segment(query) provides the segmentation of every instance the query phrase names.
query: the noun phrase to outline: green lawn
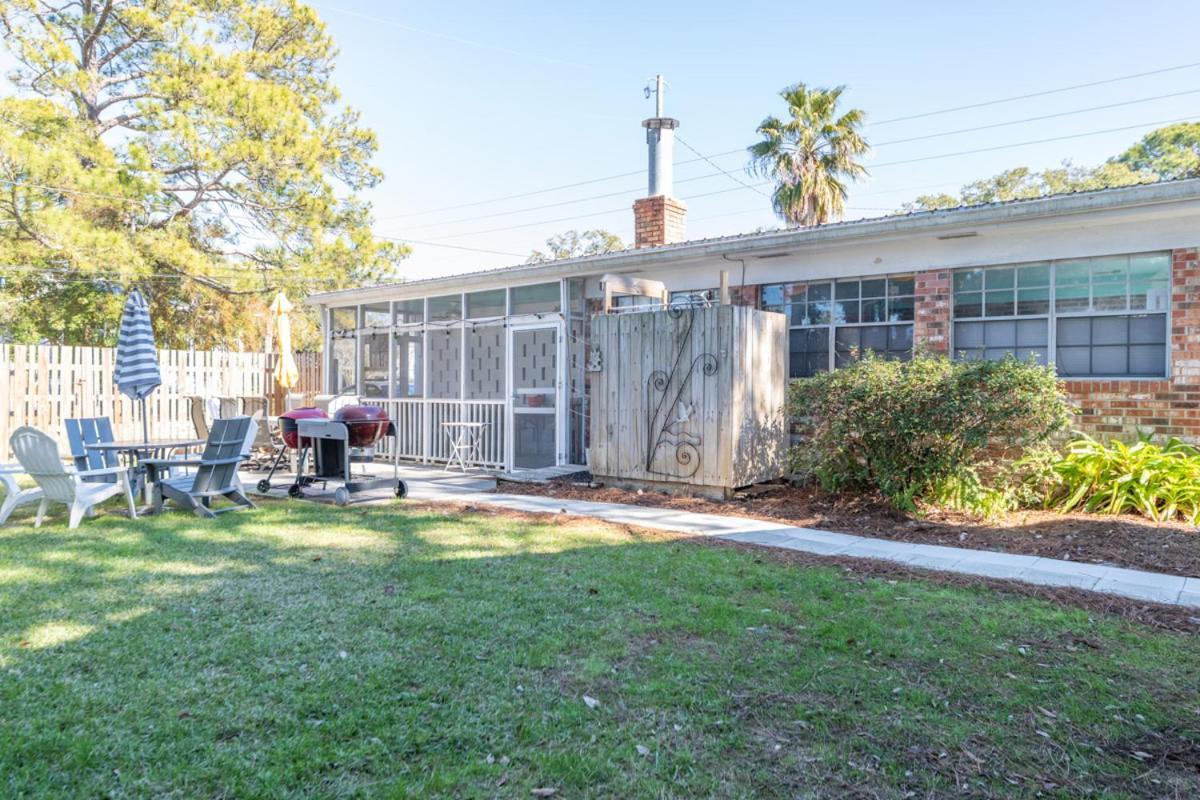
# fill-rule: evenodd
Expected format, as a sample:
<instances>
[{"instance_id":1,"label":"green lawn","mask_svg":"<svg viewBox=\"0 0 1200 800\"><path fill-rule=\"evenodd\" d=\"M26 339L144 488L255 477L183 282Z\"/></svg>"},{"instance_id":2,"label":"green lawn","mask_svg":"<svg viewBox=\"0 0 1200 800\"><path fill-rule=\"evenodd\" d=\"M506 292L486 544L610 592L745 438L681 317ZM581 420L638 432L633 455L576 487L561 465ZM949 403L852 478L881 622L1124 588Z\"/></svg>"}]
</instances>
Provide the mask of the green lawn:
<instances>
[{"instance_id":1,"label":"green lawn","mask_svg":"<svg viewBox=\"0 0 1200 800\"><path fill-rule=\"evenodd\" d=\"M490 513L452 514L401 505L358 510L278 502L206 523L182 512L130 522L108 514L70 533L60 521L38 530L23 524L0 529L0 797L529 797L535 788L555 788L557 797L1127 797L1194 797L1200 794L1200 641L993 592L855 577L837 569L788 566L757 552L635 534L597 523L530 523Z\"/></svg>"}]
</instances>

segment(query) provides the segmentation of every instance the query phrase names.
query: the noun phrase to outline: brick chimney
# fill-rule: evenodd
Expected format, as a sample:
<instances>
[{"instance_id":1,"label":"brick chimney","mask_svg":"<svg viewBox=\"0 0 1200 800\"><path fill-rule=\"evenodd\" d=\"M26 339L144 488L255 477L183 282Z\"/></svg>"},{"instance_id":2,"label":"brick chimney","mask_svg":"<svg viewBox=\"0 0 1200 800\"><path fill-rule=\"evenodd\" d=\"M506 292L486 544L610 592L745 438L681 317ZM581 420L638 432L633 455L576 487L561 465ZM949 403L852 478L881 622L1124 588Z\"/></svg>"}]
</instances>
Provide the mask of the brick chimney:
<instances>
[{"instance_id":1,"label":"brick chimney","mask_svg":"<svg viewBox=\"0 0 1200 800\"><path fill-rule=\"evenodd\" d=\"M686 240L686 205L678 199L664 195L658 195L637 199L633 205L635 221L635 244L636 248L649 247L682 241Z\"/></svg>"},{"instance_id":2,"label":"brick chimney","mask_svg":"<svg viewBox=\"0 0 1200 800\"><path fill-rule=\"evenodd\" d=\"M647 98L652 91L656 96L656 117L644 120L648 147L648 197L637 199L634 204L635 228L635 247L643 248L684 241L686 237L686 204L671 196L674 129L680 125L678 120L664 116L664 82L662 76L657 75L653 89L647 88Z\"/></svg>"}]
</instances>

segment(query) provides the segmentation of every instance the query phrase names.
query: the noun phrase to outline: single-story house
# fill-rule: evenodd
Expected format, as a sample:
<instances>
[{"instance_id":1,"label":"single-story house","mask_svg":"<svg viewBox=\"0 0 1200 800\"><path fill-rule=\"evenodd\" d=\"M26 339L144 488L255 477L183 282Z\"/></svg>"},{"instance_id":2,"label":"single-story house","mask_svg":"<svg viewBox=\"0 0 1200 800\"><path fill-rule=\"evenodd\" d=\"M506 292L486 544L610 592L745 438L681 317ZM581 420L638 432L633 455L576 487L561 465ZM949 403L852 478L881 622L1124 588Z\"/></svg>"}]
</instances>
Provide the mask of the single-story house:
<instances>
[{"instance_id":1,"label":"single-story house","mask_svg":"<svg viewBox=\"0 0 1200 800\"><path fill-rule=\"evenodd\" d=\"M587 370L589 318L609 306L615 311L714 301L724 272L732 301L786 314L790 376L797 378L836 368L868 348L891 358L909 358L916 346L966 359L1016 357L1054 364L1080 409L1078 428L1105 437L1131 438L1144 431L1200 442L1200 178L701 240L684 240L685 206L672 196L660 162L652 172L650 196L635 201L636 247L620 252L319 294L309 297L324 317L327 392L354 393L386 406L399 431L400 456L429 461L446 460L450 449L441 423L454 420L488 422L473 461L500 468L585 464L589 443ZM649 137L662 137L674 129L647 126Z\"/></svg>"}]
</instances>

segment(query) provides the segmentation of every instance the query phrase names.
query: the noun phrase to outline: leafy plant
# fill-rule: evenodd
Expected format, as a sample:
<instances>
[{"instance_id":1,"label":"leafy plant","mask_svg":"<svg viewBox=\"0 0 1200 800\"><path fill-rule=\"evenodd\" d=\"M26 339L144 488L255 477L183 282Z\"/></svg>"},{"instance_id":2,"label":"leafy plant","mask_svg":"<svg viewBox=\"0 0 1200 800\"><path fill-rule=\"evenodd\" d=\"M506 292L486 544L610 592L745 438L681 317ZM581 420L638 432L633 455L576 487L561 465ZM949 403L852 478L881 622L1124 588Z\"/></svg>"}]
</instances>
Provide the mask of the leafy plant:
<instances>
[{"instance_id":1,"label":"leafy plant","mask_svg":"<svg viewBox=\"0 0 1200 800\"><path fill-rule=\"evenodd\" d=\"M1071 411L1053 369L1011 358L1000 361L952 361L943 356L919 353L909 362L882 360L869 353L860 361L836 371L793 383L790 400L793 417L807 423L806 437L793 454L793 463L801 474L814 477L829 491L851 488L879 491L900 508L913 509L918 499L954 477L962 481L965 470L979 465L996 449L1019 455L1067 427Z\"/></svg>"},{"instance_id":2,"label":"leafy plant","mask_svg":"<svg viewBox=\"0 0 1200 800\"><path fill-rule=\"evenodd\" d=\"M1131 446L1115 440L1105 445L1088 436L1082 436L1069 444L1066 455L1052 467L1061 483L1047 496L1047 505L1064 512L1077 509L1106 514L1138 513L1157 521L1181 518L1195 525L1200 518L1200 450L1173 437L1161 446L1144 438Z\"/></svg>"},{"instance_id":3,"label":"leafy plant","mask_svg":"<svg viewBox=\"0 0 1200 800\"><path fill-rule=\"evenodd\" d=\"M984 486L974 468L967 467L957 474L949 476L939 481L932 486L925 499L937 506L989 519L998 517L1016 508L1017 502L1011 490L1005 486L990 487Z\"/></svg>"}]
</instances>

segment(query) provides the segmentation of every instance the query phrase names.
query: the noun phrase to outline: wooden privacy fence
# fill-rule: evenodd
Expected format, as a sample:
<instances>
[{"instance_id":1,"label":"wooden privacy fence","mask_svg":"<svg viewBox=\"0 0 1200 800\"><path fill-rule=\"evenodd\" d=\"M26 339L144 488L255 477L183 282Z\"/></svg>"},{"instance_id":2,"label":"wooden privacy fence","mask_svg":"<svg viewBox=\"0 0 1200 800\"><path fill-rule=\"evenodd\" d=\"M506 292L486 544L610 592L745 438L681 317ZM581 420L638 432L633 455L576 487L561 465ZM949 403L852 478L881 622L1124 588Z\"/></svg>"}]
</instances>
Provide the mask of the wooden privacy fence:
<instances>
[{"instance_id":1,"label":"wooden privacy fence","mask_svg":"<svg viewBox=\"0 0 1200 800\"><path fill-rule=\"evenodd\" d=\"M114 383L115 348L0 344L0 452L4 461L11 459L8 441L14 428L30 424L57 438L64 453L67 449L64 422L68 418L110 416L117 440L142 437L141 406L119 392ZM195 432L190 413L190 397L269 397L272 414L283 410L283 393L273 379L278 354L181 350L160 350L158 354L162 383L145 401L151 437L186 436ZM307 393L321 392L321 359L319 353L301 353L296 355L302 381L295 391Z\"/></svg>"}]
</instances>

